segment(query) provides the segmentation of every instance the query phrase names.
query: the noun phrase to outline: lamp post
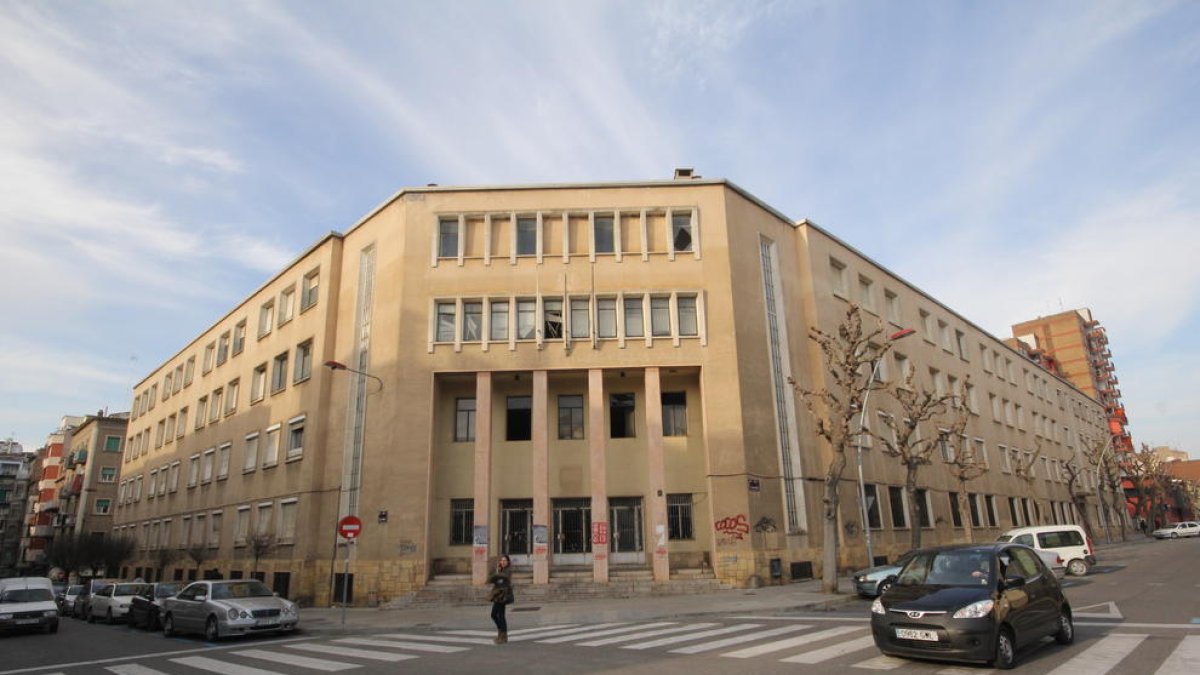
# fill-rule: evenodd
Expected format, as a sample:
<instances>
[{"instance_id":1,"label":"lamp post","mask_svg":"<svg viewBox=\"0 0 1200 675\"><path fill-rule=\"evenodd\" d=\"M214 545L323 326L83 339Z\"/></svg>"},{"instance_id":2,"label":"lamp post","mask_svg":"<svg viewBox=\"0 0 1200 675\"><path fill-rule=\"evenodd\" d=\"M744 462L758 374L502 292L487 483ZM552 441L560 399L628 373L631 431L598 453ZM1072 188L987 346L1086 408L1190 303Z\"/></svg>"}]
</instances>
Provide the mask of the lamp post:
<instances>
[{"instance_id":1,"label":"lamp post","mask_svg":"<svg viewBox=\"0 0 1200 675\"><path fill-rule=\"evenodd\" d=\"M365 432L365 398L359 386L357 395L363 399L358 405L356 413L358 417L355 423L356 432L352 440L358 451L359 462L361 461ZM375 380L379 386L378 392L384 387L382 379L366 371L350 367L336 360L326 360L323 365L334 372L342 370ZM361 468L356 466L351 458L351 472L348 478L348 486L344 485L338 490L339 502L342 494L350 492L357 503ZM342 624L345 624L346 617L347 593L349 570L350 544L355 543L356 539L350 539L347 544L346 568L343 579L342 606ZM331 565L331 607L336 593L336 575L334 571L336 560L339 535L338 528L335 527ZM354 504L348 515L355 515L357 504ZM343 483L347 482L344 477Z\"/></svg>"},{"instance_id":2,"label":"lamp post","mask_svg":"<svg viewBox=\"0 0 1200 675\"><path fill-rule=\"evenodd\" d=\"M881 355L876 355L872 362L872 369L869 375L860 410L859 441L857 445L857 462L859 495L863 530L864 534L868 568L874 566L873 546L869 521L863 470L863 449L862 434L866 433L867 405L874 380L881 362ZM888 342L894 342L914 334L915 330L911 328L906 328L888 335Z\"/></svg>"}]
</instances>

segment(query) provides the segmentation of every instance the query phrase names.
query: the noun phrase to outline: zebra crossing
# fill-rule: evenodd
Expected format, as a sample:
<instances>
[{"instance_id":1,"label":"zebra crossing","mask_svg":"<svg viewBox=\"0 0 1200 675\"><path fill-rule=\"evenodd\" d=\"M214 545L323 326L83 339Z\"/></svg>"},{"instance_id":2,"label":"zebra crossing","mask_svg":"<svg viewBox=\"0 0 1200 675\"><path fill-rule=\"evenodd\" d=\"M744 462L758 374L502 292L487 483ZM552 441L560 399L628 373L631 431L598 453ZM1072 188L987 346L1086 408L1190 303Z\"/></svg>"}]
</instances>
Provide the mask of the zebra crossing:
<instances>
[{"instance_id":1,"label":"zebra crossing","mask_svg":"<svg viewBox=\"0 0 1200 675\"><path fill-rule=\"evenodd\" d=\"M813 667L812 672L826 672L831 667L861 670L898 670L944 675L983 674L991 671L977 667L961 667L882 656L876 649L867 622L844 619L823 623L819 617L798 618L785 624L749 617L712 621L685 621L613 622L590 624L560 624L511 630L507 648L493 646L491 630L444 630L425 632L388 632L363 635L247 644L101 663L87 671L101 675L287 675L340 672L361 669L366 673L388 664L406 664L413 673L422 671L418 659L446 657L486 648L492 656L512 654L522 646L560 645L564 648L644 654L649 658L721 657L706 663L727 663L729 671L743 668L748 659L767 659L781 663ZM1194 675L1200 671L1200 635L1186 630L1165 649L1163 636L1142 632L1096 632L1067 647L1050 647L1039 655L1039 671L1053 675L1105 675L1124 662L1126 673L1136 663L1136 672L1157 675ZM1153 641L1155 649L1145 649Z\"/></svg>"}]
</instances>

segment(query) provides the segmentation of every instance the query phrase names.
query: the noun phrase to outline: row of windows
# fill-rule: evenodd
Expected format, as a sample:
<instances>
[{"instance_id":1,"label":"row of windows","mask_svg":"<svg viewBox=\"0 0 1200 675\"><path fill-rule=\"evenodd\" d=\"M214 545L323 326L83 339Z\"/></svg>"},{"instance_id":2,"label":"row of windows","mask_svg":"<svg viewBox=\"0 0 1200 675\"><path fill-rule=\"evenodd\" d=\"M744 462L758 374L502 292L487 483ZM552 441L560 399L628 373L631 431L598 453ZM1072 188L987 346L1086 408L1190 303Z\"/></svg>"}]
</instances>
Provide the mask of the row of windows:
<instances>
[{"instance_id":1,"label":"row of windows","mask_svg":"<svg viewBox=\"0 0 1200 675\"><path fill-rule=\"evenodd\" d=\"M585 438L584 396L579 394L557 396L557 416L558 436L559 440L581 440ZM609 439L635 438L636 421L635 414L636 398L634 393L614 393L608 395L609 421ZM510 396L506 398L505 441L529 441L532 437L532 396ZM661 396L663 436L687 436L686 392L663 392ZM458 443L475 441L476 398L456 398L453 440Z\"/></svg>"},{"instance_id":2,"label":"row of windows","mask_svg":"<svg viewBox=\"0 0 1200 675\"><path fill-rule=\"evenodd\" d=\"M250 387L250 405L263 400L268 391L273 395L286 389L290 377L293 384L299 384L311 378L313 359L313 342L311 338L296 346L293 368L289 372L290 351L285 351L275 356L269 364L265 362L256 367L252 373ZM200 396L197 402L194 429L199 430L235 413L240 399L240 378L235 378L223 386L215 389L210 393ZM156 423L153 435L153 447L157 449L185 436L190 409L186 406ZM148 428L130 437L126 462L148 453L152 431Z\"/></svg>"},{"instance_id":3,"label":"row of windows","mask_svg":"<svg viewBox=\"0 0 1200 675\"><path fill-rule=\"evenodd\" d=\"M964 363L971 360L969 341L964 331L953 327L946 321L923 309L918 309L921 333L926 342L939 346L948 353L957 355ZM978 347L983 371L1015 386L1019 384L1017 368L1011 357L1002 357L999 350L980 343ZM1054 389L1047 379L1023 367L1024 378L1027 390L1044 401L1057 404L1060 409L1065 409L1068 397L1061 388ZM875 281L863 274L858 274L854 287L853 300L864 309L879 316L880 310ZM846 300L852 300L850 273L846 264L834 257L829 257L831 285L834 294ZM890 322L898 327L902 326L902 311L899 296L890 289L883 288L882 315ZM1086 414L1077 401L1072 401L1073 414L1078 418ZM897 371L903 379L908 373L906 367L898 363ZM901 354L896 360L906 359ZM1051 400L1052 389L1056 400ZM1092 412L1092 418L1099 414Z\"/></svg>"},{"instance_id":4,"label":"row of windows","mask_svg":"<svg viewBox=\"0 0 1200 675\"><path fill-rule=\"evenodd\" d=\"M873 530L883 529L882 503L886 501L889 513L889 524L892 529L909 529L908 513L909 497L905 487L865 484L868 525ZM973 493L967 493L966 500L972 527L999 527L997 496ZM1042 506L1036 500L1022 497L1006 497L1009 521L1013 527L1043 522ZM928 489L916 489L915 511L920 528L930 528L934 526L931 497ZM1076 523L1077 515L1073 506L1068 502L1050 501L1046 518L1054 524ZM964 526L963 515L960 505L958 492L950 491L947 495L952 527L959 528Z\"/></svg>"},{"instance_id":5,"label":"row of windows","mask_svg":"<svg viewBox=\"0 0 1200 675\"><path fill-rule=\"evenodd\" d=\"M673 493L666 495L668 530L668 540L694 540L693 504L694 500L692 493ZM474 516L474 500L470 498L450 499L450 519L448 535L448 544L452 546L468 546L473 544ZM562 503L569 503L572 507L579 505L590 514L590 498L553 499L552 507Z\"/></svg>"},{"instance_id":6,"label":"row of windows","mask_svg":"<svg viewBox=\"0 0 1200 675\"><path fill-rule=\"evenodd\" d=\"M301 460L304 450L306 416L301 414L283 423L274 424L261 433L256 431L245 436L242 447L242 473L250 473L260 468L269 468L279 464L282 437L283 462ZM176 492L179 486L181 462L175 461L121 482L118 493L118 504L138 502L142 499L143 478L146 484L146 499L152 499ZM188 460L187 487L191 488L228 478L232 459L233 442L227 442L192 455Z\"/></svg>"},{"instance_id":7,"label":"row of windows","mask_svg":"<svg viewBox=\"0 0 1200 675\"><path fill-rule=\"evenodd\" d=\"M114 529L118 534L135 538L142 550L200 547L218 548L221 544L225 509L215 510L179 516L180 528L172 532L174 518L166 518L121 526ZM236 548L252 545L257 535L274 544L294 544L297 514L299 506L299 498L286 498L236 506L234 519L233 544Z\"/></svg>"},{"instance_id":8,"label":"row of windows","mask_svg":"<svg viewBox=\"0 0 1200 675\"><path fill-rule=\"evenodd\" d=\"M620 261L623 255L640 254L644 260L652 253L665 253L672 258L678 253L693 253L699 258L698 215L696 209L681 209L625 211L612 210L566 213L548 213L460 214L439 216L434 236L432 265L436 266L439 260L454 259L460 264L466 259L482 258L488 264L493 257L508 258L513 265L519 257L536 257L540 263L544 256L560 255L567 262L571 255L588 255L593 262L597 256L611 256Z\"/></svg>"},{"instance_id":9,"label":"row of windows","mask_svg":"<svg viewBox=\"0 0 1200 675\"><path fill-rule=\"evenodd\" d=\"M247 318L242 318L231 329L223 331L217 338L204 346L201 364L202 374L206 374L244 351L247 331ZM271 333L274 327L286 325L294 317L297 288L294 282L280 292L278 299L272 298L259 307L258 338L262 339ZM192 355L164 375L161 384L161 400L166 401L173 395L179 393L193 382L196 368L196 356ZM304 275L300 281L299 313L303 313L317 304L320 285L320 272L318 267ZM136 419L154 408L159 396L159 383L155 382L135 397L131 413L131 419Z\"/></svg>"},{"instance_id":10,"label":"row of windows","mask_svg":"<svg viewBox=\"0 0 1200 675\"><path fill-rule=\"evenodd\" d=\"M619 294L615 296L575 297L548 296L443 300L435 301L432 341L437 343L531 341L665 337L683 338L700 336L699 296L690 292L664 294Z\"/></svg>"}]
</instances>

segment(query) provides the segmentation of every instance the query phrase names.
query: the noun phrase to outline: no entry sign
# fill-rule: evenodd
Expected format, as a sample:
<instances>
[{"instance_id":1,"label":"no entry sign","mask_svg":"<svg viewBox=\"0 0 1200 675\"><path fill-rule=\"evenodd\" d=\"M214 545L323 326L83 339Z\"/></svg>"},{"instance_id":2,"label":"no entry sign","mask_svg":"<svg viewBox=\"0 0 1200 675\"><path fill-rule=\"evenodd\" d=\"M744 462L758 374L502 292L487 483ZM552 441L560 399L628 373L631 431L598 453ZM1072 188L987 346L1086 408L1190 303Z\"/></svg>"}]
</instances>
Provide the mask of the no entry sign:
<instances>
[{"instance_id":1,"label":"no entry sign","mask_svg":"<svg viewBox=\"0 0 1200 675\"><path fill-rule=\"evenodd\" d=\"M340 519L337 525L337 532L340 537L347 539L355 539L361 534L362 528L362 522L357 516L349 515Z\"/></svg>"}]
</instances>

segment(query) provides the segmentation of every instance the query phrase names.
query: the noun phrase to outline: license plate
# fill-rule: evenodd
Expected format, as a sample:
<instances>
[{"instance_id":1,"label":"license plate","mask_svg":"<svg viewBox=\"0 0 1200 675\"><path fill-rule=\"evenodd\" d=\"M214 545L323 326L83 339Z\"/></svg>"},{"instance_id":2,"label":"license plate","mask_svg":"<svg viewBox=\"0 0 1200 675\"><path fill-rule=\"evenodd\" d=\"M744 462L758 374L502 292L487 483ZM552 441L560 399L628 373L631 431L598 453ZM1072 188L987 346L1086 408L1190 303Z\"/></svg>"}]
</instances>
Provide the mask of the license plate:
<instances>
[{"instance_id":1,"label":"license plate","mask_svg":"<svg viewBox=\"0 0 1200 675\"><path fill-rule=\"evenodd\" d=\"M14 622L19 625L30 625L40 623L41 619L33 618L31 619L18 619Z\"/></svg>"},{"instance_id":2,"label":"license plate","mask_svg":"<svg viewBox=\"0 0 1200 675\"><path fill-rule=\"evenodd\" d=\"M925 641L938 641L938 636L936 631L923 630L903 629L898 628L896 631L897 638L901 639Z\"/></svg>"},{"instance_id":3,"label":"license plate","mask_svg":"<svg viewBox=\"0 0 1200 675\"><path fill-rule=\"evenodd\" d=\"M255 622L257 627L275 627L279 626L279 622L275 620L271 619L259 619Z\"/></svg>"}]
</instances>

